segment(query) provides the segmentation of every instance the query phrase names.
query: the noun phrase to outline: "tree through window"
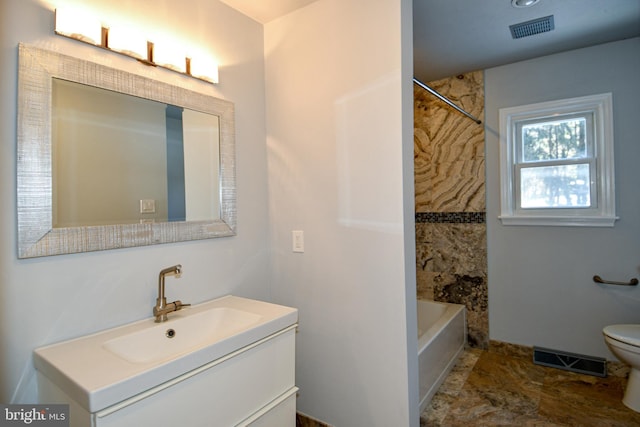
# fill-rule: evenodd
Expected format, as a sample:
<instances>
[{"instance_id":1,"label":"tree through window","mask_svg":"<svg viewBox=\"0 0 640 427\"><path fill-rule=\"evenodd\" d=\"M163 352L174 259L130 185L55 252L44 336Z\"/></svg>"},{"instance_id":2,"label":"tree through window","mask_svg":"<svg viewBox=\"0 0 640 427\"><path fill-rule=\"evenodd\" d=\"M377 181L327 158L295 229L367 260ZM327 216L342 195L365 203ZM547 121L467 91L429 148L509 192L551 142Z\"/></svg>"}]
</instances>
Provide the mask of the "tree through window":
<instances>
[{"instance_id":1,"label":"tree through window","mask_svg":"<svg viewBox=\"0 0 640 427\"><path fill-rule=\"evenodd\" d=\"M593 154L592 137L587 141L587 125L593 121L584 116L550 121L537 121L520 126L519 134L521 153L519 157L520 177L520 208L590 207L592 199L591 194L591 175L590 158Z\"/></svg>"}]
</instances>

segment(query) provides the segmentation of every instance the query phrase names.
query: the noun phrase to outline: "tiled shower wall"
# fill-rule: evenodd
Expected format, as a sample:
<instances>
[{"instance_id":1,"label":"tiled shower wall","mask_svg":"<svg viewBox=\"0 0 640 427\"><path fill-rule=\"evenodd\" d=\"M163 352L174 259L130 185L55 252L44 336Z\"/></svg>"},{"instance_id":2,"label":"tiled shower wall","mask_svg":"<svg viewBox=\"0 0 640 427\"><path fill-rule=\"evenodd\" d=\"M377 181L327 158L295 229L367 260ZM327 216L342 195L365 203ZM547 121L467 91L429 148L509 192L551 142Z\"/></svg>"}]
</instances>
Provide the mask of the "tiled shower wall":
<instances>
[{"instance_id":1,"label":"tiled shower wall","mask_svg":"<svg viewBox=\"0 0 640 427\"><path fill-rule=\"evenodd\" d=\"M414 85L414 156L415 178L417 298L463 304L467 307L468 341L471 347L488 348L489 341L488 322L488 307L485 187L484 126L474 122L417 85ZM483 72L477 71L458 76L426 83L431 87L479 119L484 120L484 95Z\"/></svg>"}]
</instances>

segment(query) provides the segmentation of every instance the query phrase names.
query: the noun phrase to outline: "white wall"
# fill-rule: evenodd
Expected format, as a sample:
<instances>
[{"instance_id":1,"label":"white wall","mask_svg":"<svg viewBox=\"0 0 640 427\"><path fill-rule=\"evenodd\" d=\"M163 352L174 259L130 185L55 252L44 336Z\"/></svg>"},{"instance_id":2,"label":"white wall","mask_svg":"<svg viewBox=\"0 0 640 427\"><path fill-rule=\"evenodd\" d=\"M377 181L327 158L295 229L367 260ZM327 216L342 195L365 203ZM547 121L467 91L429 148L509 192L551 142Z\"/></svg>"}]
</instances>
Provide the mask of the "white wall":
<instances>
[{"instance_id":1,"label":"white wall","mask_svg":"<svg viewBox=\"0 0 640 427\"><path fill-rule=\"evenodd\" d=\"M166 108L163 104L89 86L53 78L52 103L52 185L53 223L55 227L70 227L78 225L129 224L139 222L142 217L167 222L167 130ZM151 199L156 201L155 212L151 214L140 214L140 199ZM93 179L86 180L90 173Z\"/></svg>"},{"instance_id":2,"label":"white wall","mask_svg":"<svg viewBox=\"0 0 640 427\"><path fill-rule=\"evenodd\" d=\"M601 331L605 325L617 323L640 323L640 289L598 285L591 280L595 274L611 280L623 281L640 275L640 207L638 165L640 161L639 125L640 99L640 38L596 46L485 70L488 254L490 339L526 345L533 345L615 359L606 348ZM500 213L498 108L608 92L613 92L617 216L621 217L612 228L536 227L502 226L497 218Z\"/></svg>"},{"instance_id":3,"label":"white wall","mask_svg":"<svg viewBox=\"0 0 640 427\"><path fill-rule=\"evenodd\" d=\"M411 1L321 0L265 26L267 101L267 140L275 299L300 309L300 325L297 341L296 383L300 386L298 411L337 426L401 426L418 424L417 391L417 357L415 306L415 253L413 211L413 122L411 36ZM292 253L292 230L304 230L305 253Z\"/></svg>"},{"instance_id":4,"label":"white wall","mask_svg":"<svg viewBox=\"0 0 640 427\"><path fill-rule=\"evenodd\" d=\"M195 303L229 293L269 300L267 173L265 141L263 27L215 0L189 0L188 5L170 0L156 0L151 8L148 2L137 1L86 0L81 2L109 15L117 14L146 26L165 29L189 42L207 45L220 61L220 84L214 87L173 73L144 66L135 61L77 42L53 35L53 5L61 2L42 3L36 0L0 0L0 174L0 198L3 202L0 219L0 402L36 402L35 385L31 354L35 347L150 316L157 292L157 276L160 269L178 263L184 264L183 277L167 281L167 297ZM236 135L238 202L238 236L229 238L26 260L18 260L16 246L16 148L17 42L25 42L142 74L230 100L236 104Z\"/></svg>"},{"instance_id":5,"label":"white wall","mask_svg":"<svg viewBox=\"0 0 640 427\"><path fill-rule=\"evenodd\" d=\"M220 193L218 184L219 180L219 167L220 159L218 147L220 130L218 117L191 110L183 110L183 137L185 173L185 193L186 217L188 221L205 220L212 218L219 218L220 206Z\"/></svg>"}]
</instances>

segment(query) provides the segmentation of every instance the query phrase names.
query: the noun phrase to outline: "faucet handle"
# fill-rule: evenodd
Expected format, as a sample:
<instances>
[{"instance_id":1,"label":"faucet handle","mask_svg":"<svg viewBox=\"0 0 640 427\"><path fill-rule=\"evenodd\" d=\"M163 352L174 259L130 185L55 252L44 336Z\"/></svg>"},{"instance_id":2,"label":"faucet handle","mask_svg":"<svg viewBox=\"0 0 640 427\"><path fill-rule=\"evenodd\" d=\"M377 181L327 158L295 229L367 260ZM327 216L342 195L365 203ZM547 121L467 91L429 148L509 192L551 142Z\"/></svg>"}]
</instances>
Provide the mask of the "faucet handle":
<instances>
[{"instance_id":1,"label":"faucet handle","mask_svg":"<svg viewBox=\"0 0 640 427\"><path fill-rule=\"evenodd\" d=\"M183 303L179 300L177 300L173 302L175 309L176 312L184 307L191 306L191 304L189 303Z\"/></svg>"}]
</instances>

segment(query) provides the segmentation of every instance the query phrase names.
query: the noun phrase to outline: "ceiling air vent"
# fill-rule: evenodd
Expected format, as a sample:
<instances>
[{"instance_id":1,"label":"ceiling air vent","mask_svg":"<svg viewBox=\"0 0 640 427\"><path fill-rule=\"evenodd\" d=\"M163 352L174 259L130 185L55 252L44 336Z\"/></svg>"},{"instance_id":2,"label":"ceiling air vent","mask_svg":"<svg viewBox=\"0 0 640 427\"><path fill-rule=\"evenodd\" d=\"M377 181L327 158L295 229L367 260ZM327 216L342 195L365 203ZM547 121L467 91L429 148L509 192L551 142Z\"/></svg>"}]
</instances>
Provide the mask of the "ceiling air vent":
<instances>
[{"instance_id":1,"label":"ceiling air vent","mask_svg":"<svg viewBox=\"0 0 640 427\"><path fill-rule=\"evenodd\" d=\"M554 20L553 15L544 17L520 23L509 26L513 39L517 39L534 35L550 31L554 29Z\"/></svg>"}]
</instances>

